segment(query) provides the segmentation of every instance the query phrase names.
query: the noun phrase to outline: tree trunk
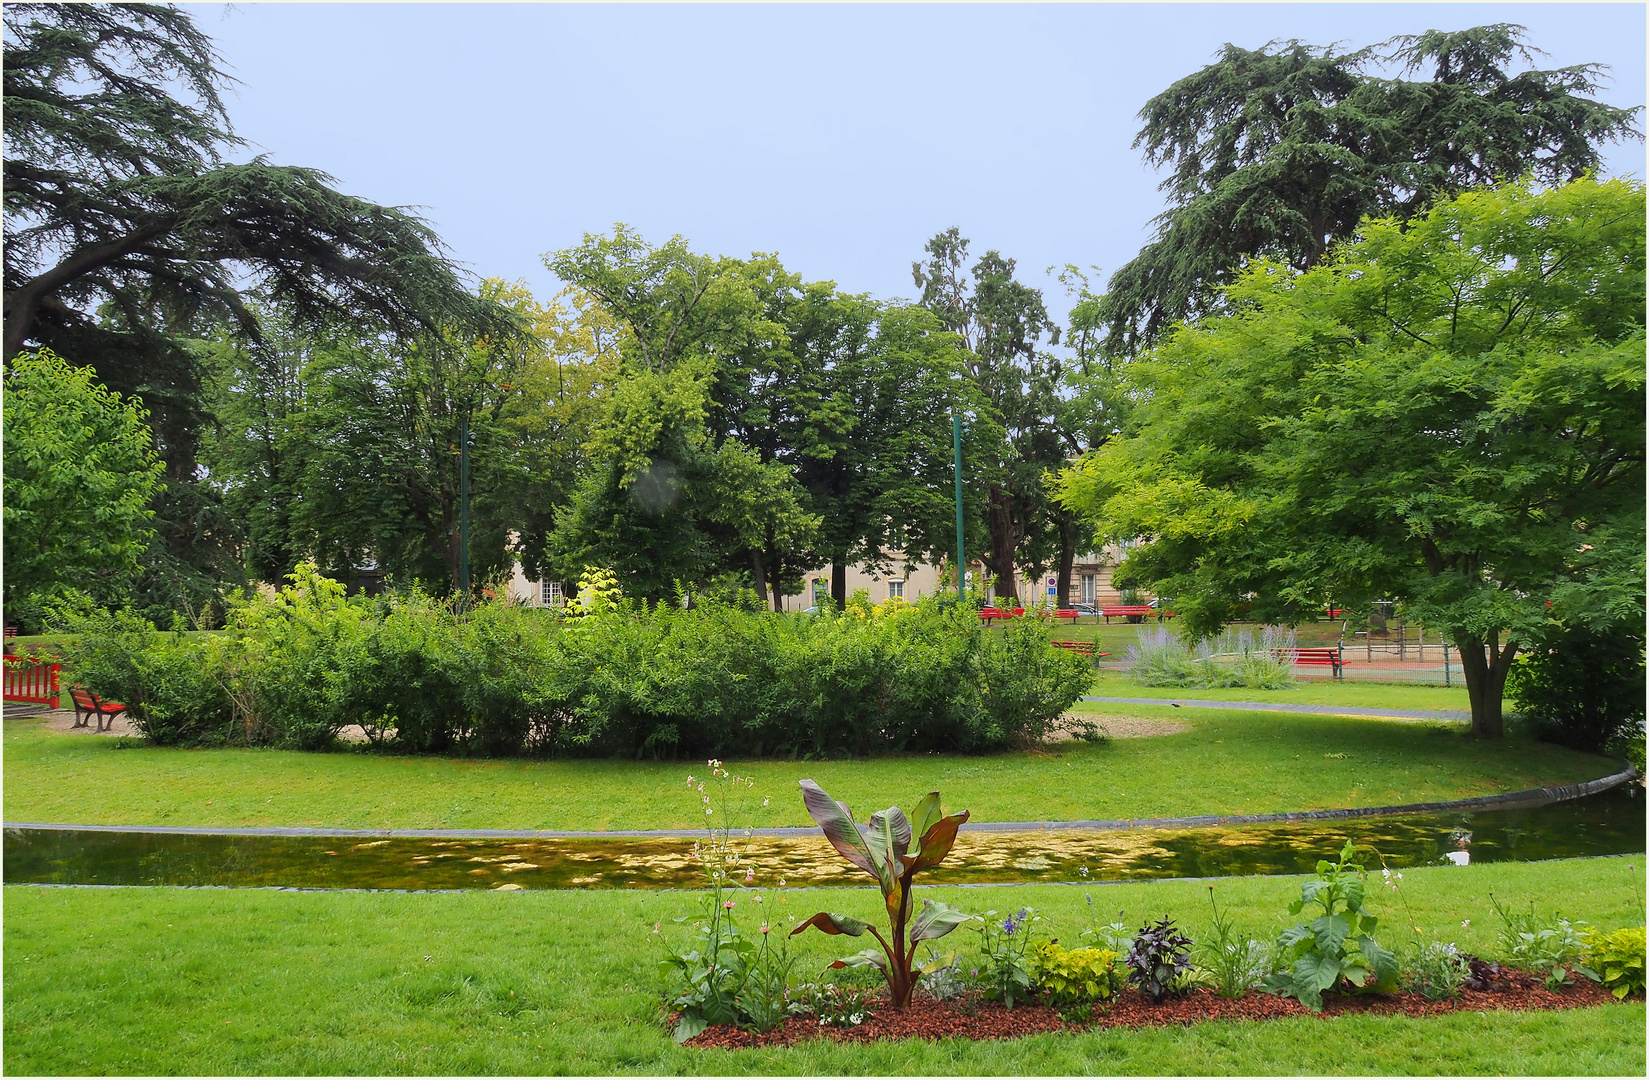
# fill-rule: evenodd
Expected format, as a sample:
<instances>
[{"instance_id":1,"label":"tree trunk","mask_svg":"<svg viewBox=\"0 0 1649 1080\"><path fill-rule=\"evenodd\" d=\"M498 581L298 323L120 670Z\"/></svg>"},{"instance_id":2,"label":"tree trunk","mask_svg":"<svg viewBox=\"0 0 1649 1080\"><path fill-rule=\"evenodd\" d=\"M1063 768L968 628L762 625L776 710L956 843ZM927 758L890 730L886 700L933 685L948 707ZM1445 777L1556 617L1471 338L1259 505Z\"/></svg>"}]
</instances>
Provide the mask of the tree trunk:
<instances>
[{"instance_id":1,"label":"tree trunk","mask_svg":"<svg viewBox=\"0 0 1649 1080\"><path fill-rule=\"evenodd\" d=\"M990 535L990 569L997 579L997 602L1017 600L1019 593L1016 585L1015 564L1016 548L1011 506L1006 492L994 485L989 492L987 513Z\"/></svg>"},{"instance_id":2,"label":"tree trunk","mask_svg":"<svg viewBox=\"0 0 1649 1080\"><path fill-rule=\"evenodd\" d=\"M1459 653L1471 711L1471 731L1474 736L1496 738L1503 736L1503 696L1506 678L1518 647L1516 642L1509 640L1502 649L1499 645L1497 633L1486 639L1474 637L1455 629L1451 633Z\"/></svg>"},{"instance_id":3,"label":"tree trunk","mask_svg":"<svg viewBox=\"0 0 1649 1080\"><path fill-rule=\"evenodd\" d=\"M765 609L768 599L767 584L767 577L762 552L758 549L752 549L752 571L755 591L760 602Z\"/></svg>"},{"instance_id":4,"label":"tree trunk","mask_svg":"<svg viewBox=\"0 0 1649 1080\"><path fill-rule=\"evenodd\" d=\"M831 594L838 611L844 610L847 600L846 565L842 560L833 560L831 578Z\"/></svg>"},{"instance_id":5,"label":"tree trunk","mask_svg":"<svg viewBox=\"0 0 1649 1080\"><path fill-rule=\"evenodd\" d=\"M1071 587L1076 550L1077 530L1075 523L1069 519L1068 515L1062 515L1059 525L1060 546L1058 560L1056 588L1057 588L1057 601L1056 608L1068 608L1071 604Z\"/></svg>"}]
</instances>

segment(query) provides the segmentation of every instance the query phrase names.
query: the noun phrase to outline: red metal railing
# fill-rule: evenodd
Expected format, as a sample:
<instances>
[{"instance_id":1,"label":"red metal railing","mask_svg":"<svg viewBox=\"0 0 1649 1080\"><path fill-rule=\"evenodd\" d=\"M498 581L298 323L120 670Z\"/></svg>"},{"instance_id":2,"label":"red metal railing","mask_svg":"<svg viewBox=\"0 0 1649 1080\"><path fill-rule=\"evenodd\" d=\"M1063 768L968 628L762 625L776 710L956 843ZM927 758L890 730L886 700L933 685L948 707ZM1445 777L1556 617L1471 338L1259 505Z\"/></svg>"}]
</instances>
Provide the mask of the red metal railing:
<instances>
[{"instance_id":1,"label":"red metal railing","mask_svg":"<svg viewBox=\"0 0 1649 1080\"><path fill-rule=\"evenodd\" d=\"M44 659L5 655L3 670L3 697L5 701L48 705L54 708L59 707L60 693L59 681L61 664Z\"/></svg>"}]
</instances>

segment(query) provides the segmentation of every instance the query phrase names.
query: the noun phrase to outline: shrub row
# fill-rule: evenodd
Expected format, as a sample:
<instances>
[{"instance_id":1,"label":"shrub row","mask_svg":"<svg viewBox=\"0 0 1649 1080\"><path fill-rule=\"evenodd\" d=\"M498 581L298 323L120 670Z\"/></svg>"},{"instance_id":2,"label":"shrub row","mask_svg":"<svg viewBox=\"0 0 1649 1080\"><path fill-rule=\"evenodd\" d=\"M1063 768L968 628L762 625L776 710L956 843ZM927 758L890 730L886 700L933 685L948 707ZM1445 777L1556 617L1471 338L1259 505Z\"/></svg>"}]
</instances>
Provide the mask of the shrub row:
<instances>
[{"instance_id":1,"label":"shrub row","mask_svg":"<svg viewBox=\"0 0 1649 1080\"><path fill-rule=\"evenodd\" d=\"M416 592L384 598L346 597L340 585L301 566L286 589L234 603L224 631L211 635L164 633L131 614L96 615L77 622L78 640L65 655L69 678L126 705L134 726L155 743L323 748L346 726L359 725L373 742L399 751L476 754L835 756L911 751L987 751L1038 742L1090 683L1087 661L1050 645L1050 629L1031 619L986 632L973 612L931 600L813 616L754 612L711 600L688 610L618 602L573 619L495 602L459 616L443 603Z\"/></svg>"}]
</instances>

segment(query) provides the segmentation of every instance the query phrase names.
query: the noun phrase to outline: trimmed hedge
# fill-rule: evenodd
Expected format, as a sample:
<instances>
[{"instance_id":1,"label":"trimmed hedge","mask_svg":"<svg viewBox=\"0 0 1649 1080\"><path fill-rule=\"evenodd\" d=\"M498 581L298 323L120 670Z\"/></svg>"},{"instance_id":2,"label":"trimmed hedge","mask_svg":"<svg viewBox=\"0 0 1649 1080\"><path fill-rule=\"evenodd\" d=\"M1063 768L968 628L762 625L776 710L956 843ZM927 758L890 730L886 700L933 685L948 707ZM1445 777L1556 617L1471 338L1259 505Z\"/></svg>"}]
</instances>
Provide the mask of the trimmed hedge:
<instances>
[{"instance_id":1,"label":"trimmed hedge","mask_svg":"<svg viewBox=\"0 0 1649 1080\"><path fill-rule=\"evenodd\" d=\"M254 745L315 750L329 745L346 725L360 725L372 742L400 752L484 755L773 756L813 757L931 751L988 751L1037 743L1087 688L1092 675L1087 660L1050 645L1051 628L1039 619L1021 619L987 632L974 612L930 599L812 616L751 611L712 600L688 610L664 606L649 611L627 601L570 619L539 609L488 602L460 618L446 605L418 592L383 598L346 597L339 584L301 566L287 588L232 605L224 632L202 640L164 632L129 614L95 616L78 622L79 640L64 657L71 679L128 705L133 726L157 744Z\"/></svg>"}]
</instances>

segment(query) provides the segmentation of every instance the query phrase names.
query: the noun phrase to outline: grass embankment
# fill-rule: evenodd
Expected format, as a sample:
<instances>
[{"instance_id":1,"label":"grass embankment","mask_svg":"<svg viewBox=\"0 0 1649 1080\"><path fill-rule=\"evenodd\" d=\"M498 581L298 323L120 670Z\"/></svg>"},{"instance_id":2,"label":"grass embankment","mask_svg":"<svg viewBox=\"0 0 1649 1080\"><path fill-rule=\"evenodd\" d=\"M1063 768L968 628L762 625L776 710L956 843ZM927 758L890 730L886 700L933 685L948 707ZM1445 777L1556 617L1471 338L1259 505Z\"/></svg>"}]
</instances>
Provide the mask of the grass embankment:
<instances>
[{"instance_id":1,"label":"grass embankment","mask_svg":"<svg viewBox=\"0 0 1649 1080\"><path fill-rule=\"evenodd\" d=\"M795 782L810 777L861 812L939 789L950 806L970 808L976 821L1063 820L1276 812L1452 799L1590 779L1614 770L1611 759L1514 739L1488 741L1465 738L1459 725L1134 705L1090 707L1102 722L1106 715L1165 720L1190 726L1179 734L1060 745L1053 750L972 757L931 755L828 762L737 762L734 768L755 780L754 794L773 801L739 823L753 826L808 825ZM408 828L602 829L703 827L701 808L683 781L703 763L617 760L461 760L340 752L315 754L261 750L179 750L47 730L37 720L11 720L5 723L5 821L95 824Z\"/></svg>"},{"instance_id":2,"label":"grass embankment","mask_svg":"<svg viewBox=\"0 0 1649 1080\"><path fill-rule=\"evenodd\" d=\"M698 911L694 893L568 892L425 894L149 889L89 890L7 887L4 892L4 1066L7 1074L162 1073L226 1074L863 1073L969 1074L1299 1073L1644 1074L1644 1005L1637 1003L1558 1013L1464 1014L1432 1019L1376 1018L1204 1024L1186 1028L1045 1035L1012 1042L915 1041L848 1047L825 1043L784 1050L709 1052L676 1048L661 1025L658 922L667 943L683 944L683 929L669 920ZM1601 859L1407 871L1403 887L1410 909L1385 890L1369 899L1391 947L1414 939L1407 922L1473 951L1493 953L1495 929L1489 893L1516 906L1561 895L1564 911L1606 929L1643 923L1640 860ZM1131 924L1170 914L1197 936L1208 923L1208 891L1198 882L1156 882L1092 887L1093 911L1106 922L1121 908ZM1032 905L1048 916L1039 929L1072 942L1092 919L1081 888L1016 885L1008 888L923 890L972 912ZM1223 879L1216 892L1239 926L1269 938L1282 926L1299 878ZM874 919L881 902L874 889L767 892L762 910L782 926L822 908ZM797 976L811 979L837 951L837 941L811 934L791 940L803 958ZM961 932L945 943L974 953L974 934Z\"/></svg>"}]
</instances>

